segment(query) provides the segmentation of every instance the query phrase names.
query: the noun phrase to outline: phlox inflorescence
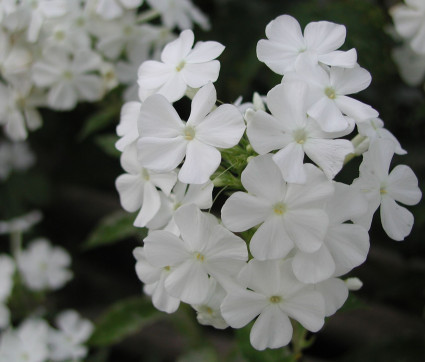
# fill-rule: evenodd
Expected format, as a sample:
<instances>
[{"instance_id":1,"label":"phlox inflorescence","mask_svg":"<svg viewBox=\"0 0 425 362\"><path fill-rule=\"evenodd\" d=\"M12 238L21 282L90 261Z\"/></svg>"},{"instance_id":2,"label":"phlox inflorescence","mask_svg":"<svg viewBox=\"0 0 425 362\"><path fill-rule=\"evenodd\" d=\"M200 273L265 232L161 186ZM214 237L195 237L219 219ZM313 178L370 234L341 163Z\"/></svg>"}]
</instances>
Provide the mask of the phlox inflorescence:
<instances>
[{"instance_id":1,"label":"phlox inflorescence","mask_svg":"<svg viewBox=\"0 0 425 362\"><path fill-rule=\"evenodd\" d=\"M359 289L362 282L350 278L345 283L341 278L366 260L370 244L369 231L374 213L380 204L383 228L391 239L402 240L411 232L413 215L395 202L411 205L418 203L421 197L416 176L408 166L397 166L389 173L389 165L394 153L405 154L397 138L385 129L377 111L352 96L368 87L371 81L370 73L358 65L356 50L340 51L346 36L345 26L329 22L308 23L303 35L297 21L288 14L274 19L266 28L267 39L259 42L257 48L258 59L284 78L264 97L255 94L253 103L217 104L215 85L220 67L217 58L225 48L216 42L194 43L192 30L184 30L179 38L165 46L160 61L148 61L141 64L139 70L139 101L124 104L117 133L120 137L115 147L122 152L121 163L126 173L118 177L116 183L123 208L130 212L139 211L133 225L149 229L143 244L135 249L136 271L155 307L167 313L174 313L183 301L196 309L198 322L220 328L241 328L255 320L250 333L250 342L255 349L278 348L286 345L292 340L293 320L314 333L323 326L325 317L332 316L344 303L350 291ZM338 182L334 179L351 158L363 155L360 176L351 184ZM184 121L173 106L185 96L192 100L190 116ZM220 211L215 209L212 195L215 187L227 197ZM350 142L346 137L356 129L358 133Z\"/></svg>"},{"instance_id":2,"label":"phlox inflorescence","mask_svg":"<svg viewBox=\"0 0 425 362\"><path fill-rule=\"evenodd\" d=\"M120 84L125 84L130 89L124 95L126 100L137 100L137 93L130 91L136 87L135 66L131 66L137 57L137 66L144 60L156 55L164 44L175 38L173 31L174 27L189 28L195 22L208 28L208 21L205 15L188 0L180 1L108 0L87 0L77 1L55 0L0 1L0 122L7 137L15 141L25 140L30 132L42 127L42 117L37 108L44 107L59 111L66 111L74 109L78 103L99 101ZM149 20L162 17L162 23L150 25Z\"/></svg>"}]
</instances>

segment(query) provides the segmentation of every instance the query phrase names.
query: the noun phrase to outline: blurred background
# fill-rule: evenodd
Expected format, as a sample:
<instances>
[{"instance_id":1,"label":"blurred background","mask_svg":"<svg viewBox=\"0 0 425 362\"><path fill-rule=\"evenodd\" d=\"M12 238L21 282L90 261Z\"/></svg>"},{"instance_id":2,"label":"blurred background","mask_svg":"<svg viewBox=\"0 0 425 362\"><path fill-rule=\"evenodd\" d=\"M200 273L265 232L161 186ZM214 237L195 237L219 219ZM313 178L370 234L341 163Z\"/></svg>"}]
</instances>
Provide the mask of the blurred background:
<instances>
[{"instance_id":1,"label":"blurred background","mask_svg":"<svg viewBox=\"0 0 425 362\"><path fill-rule=\"evenodd\" d=\"M104 217L121 210L114 184L116 177L122 173L117 153L110 147L122 102L118 89L102 102L91 104L80 104L75 111L59 113L43 110L44 127L29 136L29 142L37 157L37 165L25 173L13 173L6 182L0 184L0 219L9 219L33 209L43 210L44 219L25 240L39 234L68 249L73 257L74 280L51 298L51 307L61 309L71 307L95 321L112 304L122 299L140 296L143 289L134 271L133 248L141 244L143 233L135 234L127 224L129 238L97 248L87 248L86 241L93 236L93 229ZM300 22L302 28L311 21L326 20L346 25L347 37L343 49L357 48L359 64L372 74L372 85L357 97L377 109L386 126L398 139L409 154L394 159L393 164L408 164L418 176L422 191L425 178L425 96L423 87L412 88L403 83L391 58L391 51L395 43L386 31L392 22L387 9L397 1L364 0L196 0L196 4L211 18L211 30L207 32L195 28L196 40L215 40L225 45L226 49L220 58L222 72L216 85L219 100L232 103L241 95L245 101L250 101L254 90L265 95L281 78L256 59L257 40L264 38L266 25L280 14L290 14ZM305 351L303 361L425 361L425 206L423 202L409 209L415 214L415 224L411 235L403 242L392 241L383 233L377 214L371 230L371 249L367 262L349 274L362 279L364 286L346 306L330 319L315 337L315 343ZM193 312L182 307L174 316L164 315L149 321L145 327L111 347L103 348L100 342L93 350L89 361L169 361L184 360L197 361L238 360L234 353L235 339L244 337L229 330L220 331L198 326ZM89 118L97 115L107 107L116 121L100 131L84 136L84 126ZM347 181L357 177L354 165L350 165L338 178ZM252 360L265 361L279 360L269 353L253 355ZM0 244L1 251L7 251L7 241ZM210 347L198 350L206 339ZM361 158L351 161L358 167Z\"/></svg>"}]
</instances>

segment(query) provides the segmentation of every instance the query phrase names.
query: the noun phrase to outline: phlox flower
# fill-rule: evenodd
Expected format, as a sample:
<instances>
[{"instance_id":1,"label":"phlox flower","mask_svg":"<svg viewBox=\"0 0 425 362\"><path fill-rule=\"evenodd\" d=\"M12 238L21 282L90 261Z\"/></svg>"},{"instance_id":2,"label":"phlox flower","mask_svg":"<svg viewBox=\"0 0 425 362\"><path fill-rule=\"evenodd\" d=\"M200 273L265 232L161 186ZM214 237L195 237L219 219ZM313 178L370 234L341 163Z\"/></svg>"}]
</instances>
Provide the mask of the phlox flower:
<instances>
[{"instance_id":1,"label":"phlox flower","mask_svg":"<svg viewBox=\"0 0 425 362\"><path fill-rule=\"evenodd\" d=\"M0 361L14 361L37 362L43 362L48 360L48 352L47 339L49 327L45 321L41 319L27 319L15 330L10 329L1 335L0 346Z\"/></svg>"},{"instance_id":2,"label":"phlox flower","mask_svg":"<svg viewBox=\"0 0 425 362\"><path fill-rule=\"evenodd\" d=\"M393 49L392 53L392 57L398 67L399 73L401 77L408 85L413 86L417 86L421 84L424 80L425 76L425 53L423 54L418 53L412 50L411 46L407 43Z\"/></svg>"},{"instance_id":3,"label":"phlox flower","mask_svg":"<svg viewBox=\"0 0 425 362\"><path fill-rule=\"evenodd\" d=\"M78 101L82 100L91 101L95 101L100 99L104 91L103 82L100 76L91 73L99 70L101 65L101 58L98 54L88 50L77 51L73 56L64 51L50 49L45 52L43 59L35 63L33 67L33 78L34 82L38 87L49 88L47 96L47 102L50 107L57 110L69 110L75 107Z\"/></svg>"},{"instance_id":4,"label":"phlox flower","mask_svg":"<svg viewBox=\"0 0 425 362\"><path fill-rule=\"evenodd\" d=\"M46 20L51 19L57 18L63 16L67 13L67 0L24 0L22 5L26 7L26 10L29 14L29 20L27 32L27 40L32 43L35 43L38 39L42 27Z\"/></svg>"},{"instance_id":5,"label":"phlox flower","mask_svg":"<svg viewBox=\"0 0 425 362\"><path fill-rule=\"evenodd\" d=\"M325 316L328 317L334 314L339 309L343 306L348 297L349 293L349 289L346 283L338 278L332 277L328 279L313 285L313 289L321 294L324 299L325 305Z\"/></svg>"},{"instance_id":6,"label":"phlox flower","mask_svg":"<svg viewBox=\"0 0 425 362\"><path fill-rule=\"evenodd\" d=\"M405 4L397 4L390 9L390 13L393 19L396 31L404 38L408 41L411 47L416 53L425 54L425 3L421 0L405 0Z\"/></svg>"},{"instance_id":7,"label":"phlox flower","mask_svg":"<svg viewBox=\"0 0 425 362\"><path fill-rule=\"evenodd\" d=\"M26 286L30 289L35 291L46 290L53 290L58 289L65 285L73 276L72 272L68 269L71 263L70 255L62 248L57 246L53 246L45 239L40 238L32 241L28 248L22 251L18 254L17 265Z\"/></svg>"},{"instance_id":8,"label":"phlox flower","mask_svg":"<svg viewBox=\"0 0 425 362\"><path fill-rule=\"evenodd\" d=\"M50 350L49 356L52 361L79 360L85 358L88 352L88 348L83 345L89 338L93 332L95 326L88 320L83 318L74 310L67 310L60 313L56 318L57 329L50 328L48 335L48 343Z\"/></svg>"},{"instance_id":9,"label":"phlox flower","mask_svg":"<svg viewBox=\"0 0 425 362\"><path fill-rule=\"evenodd\" d=\"M31 229L35 224L39 223L42 219L42 213L37 210L33 210L33 211L18 217L11 219L7 221L0 221L0 234L4 234L21 233L25 232Z\"/></svg>"},{"instance_id":10,"label":"phlox flower","mask_svg":"<svg viewBox=\"0 0 425 362\"><path fill-rule=\"evenodd\" d=\"M247 192L237 192L231 195L224 205L221 212L223 224L230 230L234 232L240 232L259 225L250 242L250 250L252 255L259 260L276 259L284 258L294 248L309 253L319 250L325 237L329 221L326 213L323 209L326 199L332 195L334 189L332 184L319 169L310 164L305 164L304 169L306 176L305 184L286 183L282 176L281 172L273 160L270 154L253 158L241 175L241 181Z\"/></svg>"},{"instance_id":11,"label":"phlox flower","mask_svg":"<svg viewBox=\"0 0 425 362\"><path fill-rule=\"evenodd\" d=\"M146 259L144 249L143 247L138 247L133 250L133 255L136 259L136 263L135 267L138 278L144 283L143 289L145 293L151 296L153 305L159 310L168 313L174 313L178 308L180 304L180 300L169 295L165 288L165 280L171 271L173 269L169 266L163 267L157 267L150 264Z\"/></svg>"},{"instance_id":12,"label":"phlox flower","mask_svg":"<svg viewBox=\"0 0 425 362\"><path fill-rule=\"evenodd\" d=\"M316 332L324 325L325 308L323 296L319 292L314 291L312 287L299 282L292 274L290 261L281 262L280 260L268 261L259 261L253 258L240 273L238 277L242 288L236 288L224 298L221 308L222 314L226 322L233 328L242 328L256 318L250 333L250 341L253 347L260 351L269 348L279 348L285 346L291 341L293 330L290 320L291 318L299 322L308 330Z\"/></svg>"},{"instance_id":13,"label":"phlox flower","mask_svg":"<svg viewBox=\"0 0 425 362\"><path fill-rule=\"evenodd\" d=\"M123 15L125 10L136 9L143 4L143 0L97 0L96 13L108 20L114 19L119 17Z\"/></svg>"},{"instance_id":14,"label":"phlox flower","mask_svg":"<svg viewBox=\"0 0 425 362\"><path fill-rule=\"evenodd\" d=\"M194 6L191 0L147 0L147 3L154 9L160 12L162 22L167 27L172 29L176 26L181 30L190 29L193 27L193 23L195 23L205 30L208 30L210 27L208 19L198 8Z\"/></svg>"},{"instance_id":15,"label":"phlox flower","mask_svg":"<svg viewBox=\"0 0 425 362\"><path fill-rule=\"evenodd\" d=\"M340 276L345 274L355 267L363 263L366 259L369 249L369 238L368 231L363 226L347 222L363 215L367 210L367 202L365 197L356 189L343 184L334 182L335 192L327 201L324 209L329 217L329 225L321 247L317 251L311 252L305 252L297 250L293 258L292 263L294 274L302 283L317 283L322 282L333 276Z\"/></svg>"},{"instance_id":16,"label":"phlox flower","mask_svg":"<svg viewBox=\"0 0 425 362\"><path fill-rule=\"evenodd\" d=\"M248 111L246 115L247 123L247 135L254 150L260 154L265 154L273 150L279 150L272 158L281 171L284 179L288 182L302 183L306 181L306 176L303 165L304 153L318 165L329 179L333 179L341 169L346 155L353 152L354 148L350 141L341 139L337 140L333 138L345 135L351 132L350 128L339 134L323 132L316 121L307 115L309 87L305 82L294 81L276 86L267 94L267 105L273 116L261 110L256 112Z\"/></svg>"},{"instance_id":17,"label":"phlox flower","mask_svg":"<svg viewBox=\"0 0 425 362\"><path fill-rule=\"evenodd\" d=\"M397 138L388 130L384 126L384 122L378 118L374 118L376 119L371 119L364 122L358 123L357 127L359 134L367 137L367 144L373 143L377 139L388 139L394 142L395 146L395 153L399 155L403 155L407 153L402 147Z\"/></svg>"},{"instance_id":18,"label":"phlox flower","mask_svg":"<svg viewBox=\"0 0 425 362\"><path fill-rule=\"evenodd\" d=\"M393 141L385 139L377 139L370 146L369 151L363 154L363 161L360 167L360 177L353 181L353 186L359 189L366 197L368 201L368 210L361 216L354 219L369 230L373 216L378 207L380 207L380 215L383 228L389 237L397 241L404 240L405 237L410 234L414 221L412 213L405 208L399 205L396 201L408 205L416 205L420 200L422 195L418 185L418 180L411 168L405 165L397 165L389 174L389 168L396 146Z\"/></svg>"},{"instance_id":19,"label":"phlox flower","mask_svg":"<svg viewBox=\"0 0 425 362\"><path fill-rule=\"evenodd\" d=\"M28 144L24 142L15 142L11 143L7 142L0 142L0 180L4 180L8 178L9 174L14 171L24 171L28 169L35 164L35 156L31 150Z\"/></svg>"},{"instance_id":20,"label":"phlox flower","mask_svg":"<svg viewBox=\"0 0 425 362\"><path fill-rule=\"evenodd\" d=\"M354 67L357 61L357 54L354 48L348 51L337 51L343 45L346 35L346 30L345 26L325 21L313 22L309 23L306 27L303 35L299 24L297 20L291 16L287 15L281 15L269 23L266 28L266 33L268 40L263 39L258 42L257 49L257 55L259 60L263 62L271 69L278 74L282 75L295 70L295 66L297 62L301 57L306 58L313 63L317 64L319 62L328 65L350 68Z\"/></svg>"},{"instance_id":21,"label":"phlox flower","mask_svg":"<svg viewBox=\"0 0 425 362\"><path fill-rule=\"evenodd\" d=\"M327 132L337 132L344 131L350 125L344 114L353 119L358 123L369 119L378 117L378 112L368 105L347 96L361 91L368 87L371 81L371 76L368 71L358 66L353 68L344 68L336 67L324 68L318 65L314 65L304 59L297 63L296 72L288 73L282 80L283 83L296 79L302 79L310 85L310 95L309 106L307 110L308 115L315 119L323 130Z\"/></svg>"},{"instance_id":22,"label":"phlox flower","mask_svg":"<svg viewBox=\"0 0 425 362\"><path fill-rule=\"evenodd\" d=\"M211 180L204 184L193 184L189 185L178 181L177 182L168 198L164 193L160 193L161 205L159 210L151 221L146 225L149 230L155 230L162 229L170 232L176 235L180 235L180 231L175 222L175 214L179 208L185 205L193 204L202 209L209 209L212 205L212 193L214 186Z\"/></svg>"},{"instance_id":23,"label":"phlox flower","mask_svg":"<svg viewBox=\"0 0 425 362\"><path fill-rule=\"evenodd\" d=\"M28 135L28 131L33 131L41 127L42 123L42 118L36 107L41 106L45 104L45 100L42 94L35 92L31 92L31 88L30 88L23 92L16 88L7 87L0 83L0 125L3 125L5 133L12 141L21 141L26 139Z\"/></svg>"},{"instance_id":24,"label":"phlox flower","mask_svg":"<svg viewBox=\"0 0 425 362\"><path fill-rule=\"evenodd\" d=\"M141 163L145 168L163 172L174 170L185 159L177 177L181 182L193 184L202 184L208 181L210 177L219 166L221 159L221 153L217 148L227 149L236 145L242 136L245 129L243 117L235 106L228 104L222 105L215 109L216 97L216 90L211 82L198 91L192 102L191 113L187 122L182 121L172 105L161 94L154 95L145 100L140 109L138 150Z\"/></svg>"},{"instance_id":25,"label":"phlox flower","mask_svg":"<svg viewBox=\"0 0 425 362\"><path fill-rule=\"evenodd\" d=\"M150 60L143 62L138 71L139 96L142 101L151 95L157 93L164 96L171 102L177 101L183 97L188 87L195 88L199 88L205 85L209 82L215 82L218 78L220 67L220 62L216 58L224 51L224 46L215 41L197 42L193 48L194 38L194 33L190 30L186 30L181 33L179 37L165 46L161 54L161 61Z\"/></svg>"},{"instance_id":26,"label":"phlox flower","mask_svg":"<svg viewBox=\"0 0 425 362\"><path fill-rule=\"evenodd\" d=\"M194 205L180 207L175 214L175 220L180 232L181 238L167 231L152 231L145 240L144 250L147 261L152 265L158 267L170 267L170 271L164 282L166 291L172 296L190 304L200 304L207 298L209 290L209 278L213 277L220 283L221 279L226 280L231 277L235 277L247 260L248 256L245 242L220 225L215 217L210 214L203 213Z\"/></svg>"},{"instance_id":27,"label":"phlox flower","mask_svg":"<svg viewBox=\"0 0 425 362\"><path fill-rule=\"evenodd\" d=\"M226 292L222 286L214 279L210 277L209 282L209 291L204 301L199 304L193 305L191 306L197 311L197 318L198 322L202 325L212 326L217 329L224 329L228 327L228 325L223 318L221 312L220 308L223 300L226 295Z\"/></svg>"},{"instance_id":28,"label":"phlox flower","mask_svg":"<svg viewBox=\"0 0 425 362\"><path fill-rule=\"evenodd\" d=\"M139 138L138 125L138 119L140 111L141 103L136 101L127 102L122 106L120 114L120 121L116 128L116 132L119 137L122 137L116 142L115 146L118 150L122 152L125 148L135 142Z\"/></svg>"},{"instance_id":29,"label":"phlox flower","mask_svg":"<svg viewBox=\"0 0 425 362\"><path fill-rule=\"evenodd\" d=\"M140 210L134 222L134 226L143 227L153 218L160 208L161 202L158 188L162 190L168 197L177 180L177 175L175 172L159 173L143 168L137 158L137 151L135 145L126 148L121 156L121 165L127 173L120 175L116 180L116 187L119 193L121 205L125 211L134 212Z\"/></svg>"}]
</instances>

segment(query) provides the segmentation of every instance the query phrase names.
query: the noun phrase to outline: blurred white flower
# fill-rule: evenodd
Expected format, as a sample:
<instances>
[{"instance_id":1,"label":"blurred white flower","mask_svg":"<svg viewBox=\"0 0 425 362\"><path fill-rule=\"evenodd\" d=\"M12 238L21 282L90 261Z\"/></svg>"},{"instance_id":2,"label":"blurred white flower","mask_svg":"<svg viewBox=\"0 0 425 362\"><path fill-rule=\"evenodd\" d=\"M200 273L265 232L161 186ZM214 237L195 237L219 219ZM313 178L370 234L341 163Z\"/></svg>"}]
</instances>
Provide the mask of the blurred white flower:
<instances>
[{"instance_id":1,"label":"blurred white flower","mask_svg":"<svg viewBox=\"0 0 425 362\"><path fill-rule=\"evenodd\" d=\"M42 220L42 214L39 210L35 210L19 217L14 218L7 221L0 221L0 234L9 234L18 232L21 233L25 232L32 228L36 224Z\"/></svg>"},{"instance_id":2,"label":"blurred white flower","mask_svg":"<svg viewBox=\"0 0 425 362\"><path fill-rule=\"evenodd\" d=\"M88 320L83 318L74 310L67 310L62 312L57 316L56 321L57 329L50 328L48 335L48 344L50 349L49 358L54 361L66 361L70 360L75 361L85 358L88 352L88 348L84 344L89 338L93 332L95 326Z\"/></svg>"},{"instance_id":3,"label":"blurred white flower","mask_svg":"<svg viewBox=\"0 0 425 362\"><path fill-rule=\"evenodd\" d=\"M14 171L24 171L28 169L35 164L35 156L32 152L28 144L24 142L0 142L0 180L4 180L8 178L9 174Z\"/></svg>"},{"instance_id":4,"label":"blurred white flower","mask_svg":"<svg viewBox=\"0 0 425 362\"><path fill-rule=\"evenodd\" d=\"M51 245L48 240L40 238L32 241L28 248L19 253L17 262L19 271L25 284L29 289L37 291L42 290L53 290L58 289L65 285L73 276L72 272L68 269L71 263L71 258L67 251L60 247Z\"/></svg>"}]
</instances>

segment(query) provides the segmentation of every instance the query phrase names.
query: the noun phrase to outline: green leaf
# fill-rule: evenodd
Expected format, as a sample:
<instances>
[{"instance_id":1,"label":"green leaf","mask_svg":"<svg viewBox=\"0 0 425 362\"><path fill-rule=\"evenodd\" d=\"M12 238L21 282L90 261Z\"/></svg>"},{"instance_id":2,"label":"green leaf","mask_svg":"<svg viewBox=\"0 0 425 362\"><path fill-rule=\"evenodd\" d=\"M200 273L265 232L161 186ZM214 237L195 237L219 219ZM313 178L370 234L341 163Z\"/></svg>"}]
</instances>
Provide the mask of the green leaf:
<instances>
[{"instance_id":1,"label":"green leaf","mask_svg":"<svg viewBox=\"0 0 425 362\"><path fill-rule=\"evenodd\" d=\"M136 228L133 224L135 217L135 213L129 214L122 211L118 211L102 219L89 236L87 240L84 244L84 249L89 249L100 246L111 244L122 240L129 237L135 236L142 239L147 235L147 230L144 228Z\"/></svg>"},{"instance_id":2,"label":"green leaf","mask_svg":"<svg viewBox=\"0 0 425 362\"><path fill-rule=\"evenodd\" d=\"M122 300L113 305L102 315L97 323L93 334L88 343L92 346L105 346L117 343L129 336L139 331L144 327L152 323L164 315L152 306L151 301L143 297L134 297L128 299Z\"/></svg>"},{"instance_id":3,"label":"green leaf","mask_svg":"<svg viewBox=\"0 0 425 362\"><path fill-rule=\"evenodd\" d=\"M219 358L217 354L214 350L215 349L207 347L202 349L193 350L178 358L177 362L197 362L201 361L206 362L219 362Z\"/></svg>"},{"instance_id":4,"label":"green leaf","mask_svg":"<svg viewBox=\"0 0 425 362\"><path fill-rule=\"evenodd\" d=\"M121 154L121 152L115 148L115 143L118 141L119 137L113 134L105 134L107 135L103 135L97 136L94 140L95 144L101 148L105 153L113 157L119 158Z\"/></svg>"},{"instance_id":5,"label":"green leaf","mask_svg":"<svg viewBox=\"0 0 425 362\"><path fill-rule=\"evenodd\" d=\"M296 358L292 354L289 348L285 347L277 349L267 349L263 351L259 351L255 349L251 346L249 337L250 333L253 323L248 324L250 325L236 331L236 340L238 344L239 349L242 355L247 361L252 362L273 362L277 361L284 362L295 362Z\"/></svg>"},{"instance_id":6,"label":"green leaf","mask_svg":"<svg viewBox=\"0 0 425 362\"><path fill-rule=\"evenodd\" d=\"M78 136L79 140L83 140L90 135L100 130L102 130L114 123L117 124L120 116L120 104L112 104L111 106L107 107L96 113L87 120L84 125Z\"/></svg>"}]
</instances>

